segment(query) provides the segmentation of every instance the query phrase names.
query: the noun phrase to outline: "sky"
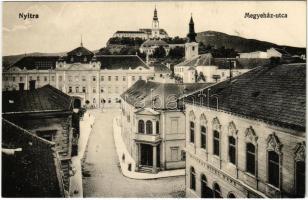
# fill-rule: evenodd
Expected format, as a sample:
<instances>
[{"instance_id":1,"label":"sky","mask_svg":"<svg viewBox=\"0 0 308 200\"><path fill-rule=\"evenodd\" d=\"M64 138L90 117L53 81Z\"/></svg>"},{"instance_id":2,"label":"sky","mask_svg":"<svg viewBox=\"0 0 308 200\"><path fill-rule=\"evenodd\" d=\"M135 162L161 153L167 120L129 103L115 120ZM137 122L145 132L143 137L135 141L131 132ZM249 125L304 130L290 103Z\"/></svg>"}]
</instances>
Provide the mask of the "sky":
<instances>
[{"instance_id":1,"label":"sky","mask_svg":"<svg viewBox=\"0 0 308 200\"><path fill-rule=\"evenodd\" d=\"M232 35L272 42L277 44L304 47L306 46L306 2L302 1L294 2L282 1L264 2L248 2L242 1L236 2L226 1L202 2L197 2L3 2L3 47L2 51L3 55L10 55L37 52L47 53L64 52L69 51L79 46L81 35L83 39L83 45L90 50L96 50L105 46L108 39L118 30L137 30L140 28L151 28L154 7L157 6L160 27L165 29L171 37L177 36L185 37L188 31L188 25L191 14L194 19L196 32L208 31L209 30L223 32ZM270 12L274 14L279 13L286 13L288 17L276 19L271 18L261 19L244 18L246 12L254 14ZM19 13L31 13L40 15L38 19L19 19Z\"/></svg>"}]
</instances>

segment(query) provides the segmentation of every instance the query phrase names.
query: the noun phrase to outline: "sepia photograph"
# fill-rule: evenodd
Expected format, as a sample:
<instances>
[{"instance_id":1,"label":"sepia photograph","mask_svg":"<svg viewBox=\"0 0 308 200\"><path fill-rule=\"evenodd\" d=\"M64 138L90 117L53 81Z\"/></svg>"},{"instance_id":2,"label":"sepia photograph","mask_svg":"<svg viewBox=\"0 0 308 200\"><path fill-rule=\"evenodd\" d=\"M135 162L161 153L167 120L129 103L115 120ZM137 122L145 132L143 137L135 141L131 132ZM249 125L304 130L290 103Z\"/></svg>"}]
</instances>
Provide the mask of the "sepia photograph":
<instances>
[{"instance_id":1,"label":"sepia photograph","mask_svg":"<svg viewBox=\"0 0 308 200\"><path fill-rule=\"evenodd\" d=\"M307 9L306 1L254 1L90 1L86 2L52 1L38 1L2 2L2 115L1 198L232 198L305 198L306 194L306 59Z\"/></svg>"}]
</instances>

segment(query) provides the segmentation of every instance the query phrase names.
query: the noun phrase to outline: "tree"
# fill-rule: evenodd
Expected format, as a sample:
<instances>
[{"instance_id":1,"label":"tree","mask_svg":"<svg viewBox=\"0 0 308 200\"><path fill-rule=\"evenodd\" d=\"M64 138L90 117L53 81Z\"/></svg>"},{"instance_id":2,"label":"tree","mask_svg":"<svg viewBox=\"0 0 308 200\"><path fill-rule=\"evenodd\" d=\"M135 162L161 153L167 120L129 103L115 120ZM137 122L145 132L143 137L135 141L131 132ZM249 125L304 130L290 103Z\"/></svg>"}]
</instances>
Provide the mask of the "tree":
<instances>
[{"instance_id":1,"label":"tree","mask_svg":"<svg viewBox=\"0 0 308 200\"><path fill-rule=\"evenodd\" d=\"M154 57L152 58L162 58L166 56L166 52L163 46L161 46L157 48L154 50L154 52L152 56Z\"/></svg>"},{"instance_id":2,"label":"tree","mask_svg":"<svg viewBox=\"0 0 308 200\"><path fill-rule=\"evenodd\" d=\"M100 49L98 54L103 55L111 55L111 53L109 49L105 47Z\"/></svg>"},{"instance_id":3,"label":"tree","mask_svg":"<svg viewBox=\"0 0 308 200\"><path fill-rule=\"evenodd\" d=\"M181 58L185 56L185 51L184 47L176 47L172 49L170 49L168 56L173 59L177 59Z\"/></svg>"},{"instance_id":4,"label":"tree","mask_svg":"<svg viewBox=\"0 0 308 200\"><path fill-rule=\"evenodd\" d=\"M206 80L204 75L203 72L200 72L198 76L197 82L202 81L204 81L205 83Z\"/></svg>"}]
</instances>

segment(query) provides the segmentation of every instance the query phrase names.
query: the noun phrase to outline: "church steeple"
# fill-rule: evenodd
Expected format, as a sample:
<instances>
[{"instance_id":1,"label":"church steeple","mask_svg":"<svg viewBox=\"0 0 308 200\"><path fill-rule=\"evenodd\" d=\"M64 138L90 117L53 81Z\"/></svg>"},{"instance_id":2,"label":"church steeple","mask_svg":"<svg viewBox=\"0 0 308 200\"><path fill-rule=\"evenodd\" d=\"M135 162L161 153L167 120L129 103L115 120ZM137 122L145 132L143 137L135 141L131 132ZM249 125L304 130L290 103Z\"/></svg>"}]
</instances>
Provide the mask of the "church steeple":
<instances>
[{"instance_id":1,"label":"church steeple","mask_svg":"<svg viewBox=\"0 0 308 200\"><path fill-rule=\"evenodd\" d=\"M157 12L156 5L155 6L154 13L153 20L158 20Z\"/></svg>"},{"instance_id":2,"label":"church steeple","mask_svg":"<svg viewBox=\"0 0 308 200\"><path fill-rule=\"evenodd\" d=\"M155 5L153 20L152 23L152 24L151 38L156 38L156 39L160 37L159 22L157 14L157 10Z\"/></svg>"},{"instance_id":3,"label":"church steeple","mask_svg":"<svg viewBox=\"0 0 308 200\"><path fill-rule=\"evenodd\" d=\"M185 59L188 60L196 57L197 55L198 57L198 43L196 41L196 35L194 28L194 24L193 17L191 16L189 24L189 34L188 32L187 37L188 39L186 44L185 42Z\"/></svg>"},{"instance_id":4,"label":"church steeple","mask_svg":"<svg viewBox=\"0 0 308 200\"><path fill-rule=\"evenodd\" d=\"M192 15L190 20L189 27L189 33L187 34L188 40L188 42L196 42L196 37L197 33L196 35L194 28L194 23Z\"/></svg>"}]
</instances>

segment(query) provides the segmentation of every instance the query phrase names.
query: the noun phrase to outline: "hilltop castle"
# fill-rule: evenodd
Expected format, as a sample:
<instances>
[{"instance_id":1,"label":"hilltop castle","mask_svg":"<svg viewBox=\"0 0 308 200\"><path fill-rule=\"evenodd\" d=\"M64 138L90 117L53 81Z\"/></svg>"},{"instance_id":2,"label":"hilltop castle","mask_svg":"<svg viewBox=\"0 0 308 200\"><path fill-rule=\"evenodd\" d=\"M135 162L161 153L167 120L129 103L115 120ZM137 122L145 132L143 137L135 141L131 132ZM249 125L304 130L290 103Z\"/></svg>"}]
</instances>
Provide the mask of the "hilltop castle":
<instances>
[{"instance_id":1,"label":"hilltop castle","mask_svg":"<svg viewBox=\"0 0 308 200\"><path fill-rule=\"evenodd\" d=\"M164 29L160 29L159 26L159 22L157 12L157 10L155 6L154 13L154 14L152 22L152 28L142 28L137 31L116 31L113 36L114 37L126 37L133 38L152 39L158 39L165 38L169 37L167 33Z\"/></svg>"}]
</instances>

